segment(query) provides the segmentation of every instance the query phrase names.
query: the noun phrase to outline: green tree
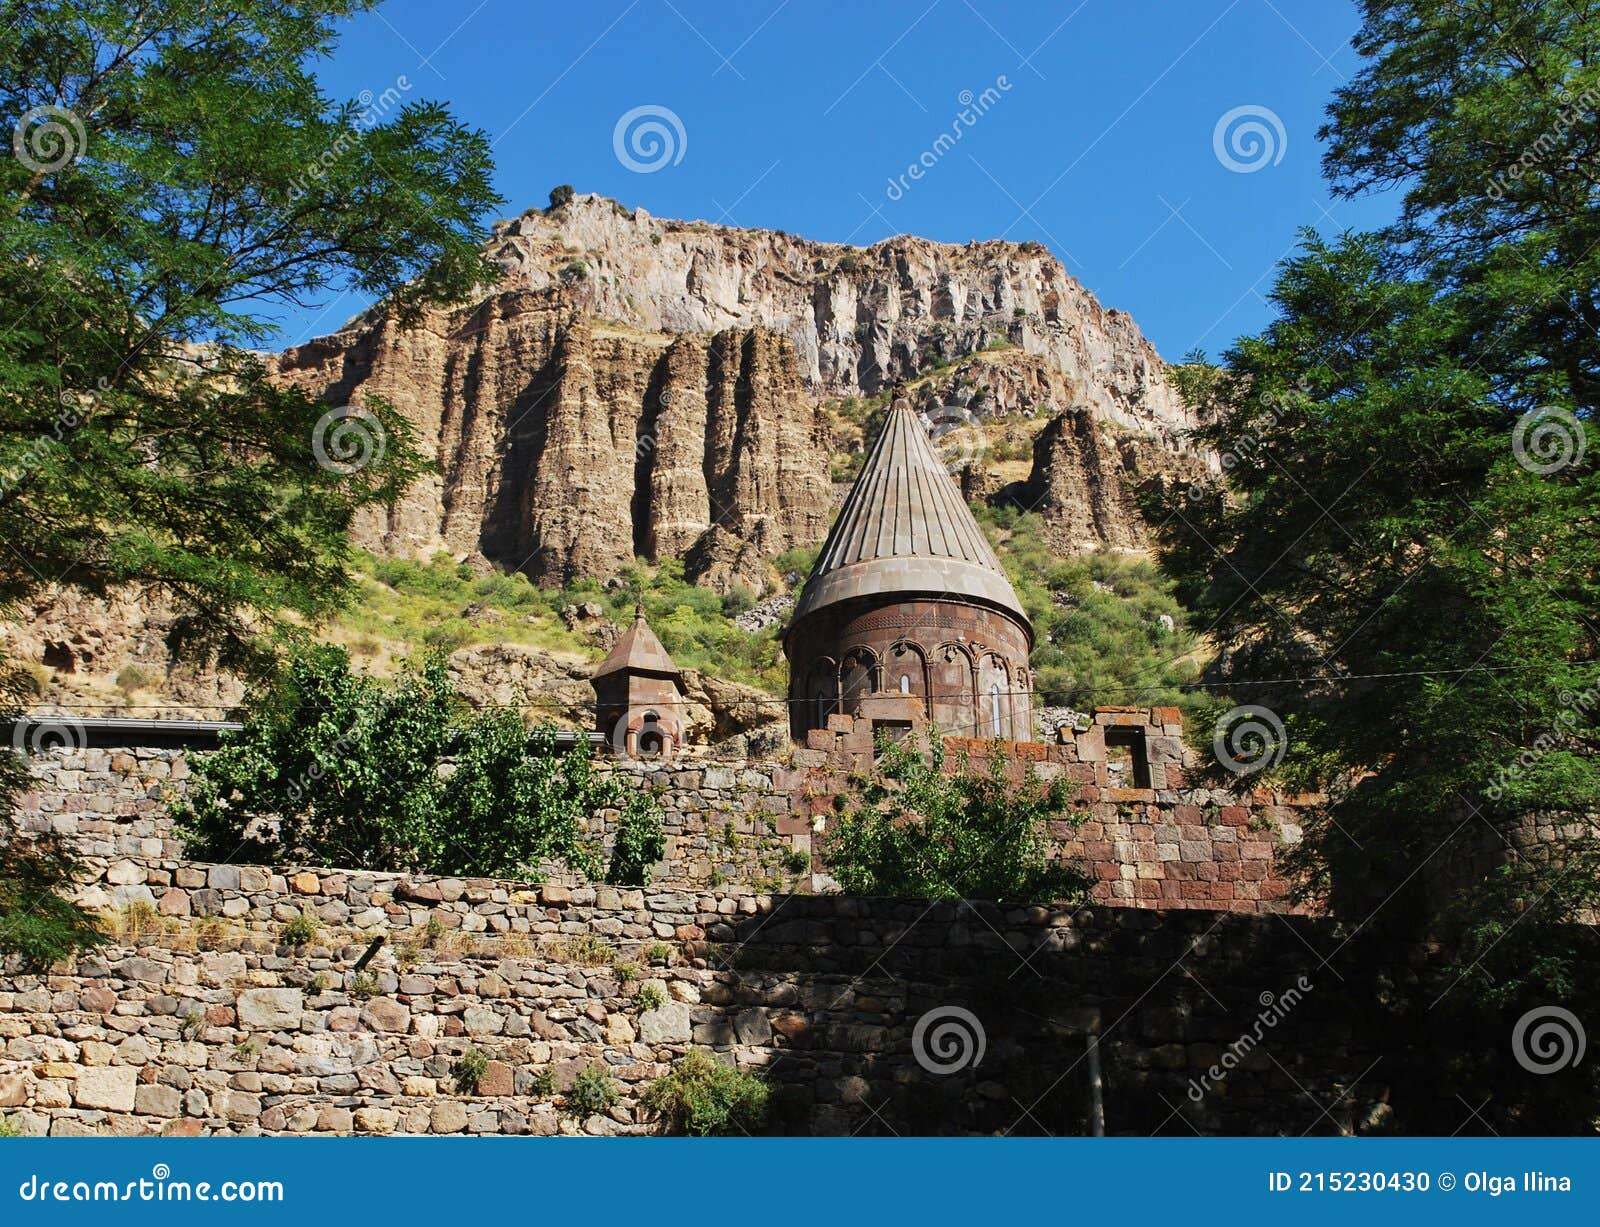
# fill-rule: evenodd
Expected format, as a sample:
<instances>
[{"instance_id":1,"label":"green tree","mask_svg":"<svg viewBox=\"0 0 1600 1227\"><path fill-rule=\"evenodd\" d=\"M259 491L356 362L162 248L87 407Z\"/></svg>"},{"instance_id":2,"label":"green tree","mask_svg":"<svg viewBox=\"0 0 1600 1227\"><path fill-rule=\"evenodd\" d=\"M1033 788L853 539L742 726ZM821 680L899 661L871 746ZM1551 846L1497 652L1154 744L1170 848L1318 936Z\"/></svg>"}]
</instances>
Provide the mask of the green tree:
<instances>
[{"instance_id":1,"label":"green tree","mask_svg":"<svg viewBox=\"0 0 1600 1227\"><path fill-rule=\"evenodd\" d=\"M1594 946L1585 931L1562 925L1600 900L1600 862L1590 823L1600 807L1600 626L1600 496L1592 426L1600 340L1600 210L1596 210L1600 15L1587 6L1422 1L1367 4L1356 46L1368 62L1329 107L1327 171L1340 194L1403 186L1402 214L1386 231L1307 240L1280 272L1272 297L1279 316L1259 335L1238 341L1220 370L1193 364L1179 378L1208 423L1200 437L1223 456L1228 489L1198 489L1149 511L1163 527L1164 559L1240 674L1329 680L1240 694L1285 715L1291 745L1279 771L1295 783L1331 790L1296 857L1314 887L1366 932L1414 936L1449 923L1441 978L1495 1000L1536 992L1571 993Z\"/></svg>"},{"instance_id":2,"label":"green tree","mask_svg":"<svg viewBox=\"0 0 1600 1227\"><path fill-rule=\"evenodd\" d=\"M352 672L344 649L322 644L293 655L274 684L251 693L243 727L214 754L197 761L188 797L173 807L193 854L208 859L240 859L271 863L307 860L321 864L452 874L529 876L546 860L560 860L592 879L602 876L601 853L588 833L590 819L607 810L620 813L611 870L626 885L643 885L664 847L660 811L653 798L612 775L595 772L586 743L563 751L553 728L526 729L512 710L472 714L456 698L445 659L437 653L388 684Z\"/></svg>"},{"instance_id":3,"label":"green tree","mask_svg":"<svg viewBox=\"0 0 1600 1227\"><path fill-rule=\"evenodd\" d=\"M346 289L385 300L404 322L494 276L480 249L493 194L488 140L397 80L367 104L328 98L310 69L334 47L337 26L372 0L158 0L131 6L112 0L0 0L0 110L7 128L0 165L0 496L0 614L60 581L94 593L130 583L164 592L175 604L174 646L240 668L264 667L264 643L284 611L317 620L349 599L347 527L357 506L391 499L421 467L405 420L382 402L330 407L275 382L254 349L275 336L273 312ZM11 831L8 856L59 880L69 867L53 853L34 863L26 840ZM55 897L62 952L87 933L87 916Z\"/></svg>"},{"instance_id":4,"label":"green tree","mask_svg":"<svg viewBox=\"0 0 1600 1227\"><path fill-rule=\"evenodd\" d=\"M845 800L825 850L826 866L845 890L853 894L925 898L970 898L1020 902L1075 900L1083 896L1087 883L1082 874L1050 858L1049 822L1069 820L1069 787L1060 779L1046 783L1030 769L1019 784L1007 781L1007 759L994 744L986 772L972 772L964 751L947 774L942 740L934 736L925 750L912 739L882 744L874 774L864 781L855 800Z\"/></svg>"},{"instance_id":5,"label":"green tree","mask_svg":"<svg viewBox=\"0 0 1600 1227\"><path fill-rule=\"evenodd\" d=\"M0 528L10 547L0 561L0 601L10 604L59 579L92 591L127 582L160 586L180 603L183 635L237 657L259 627L285 609L320 617L349 595L347 526L355 506L393 497L420 465L404 420L382 402L348 408L344 416L273 380L253 348L276 335L272 312L346 289L381 298L406 321L430 304L454 301L494 273L480 251L483 213L494 204L488 139L398 82L366 105L326 97L309 68L332 49L339 21L372 5L366 0L238 0L230 5L174 0L130 6L110 0L7 0L0 4L0 112L16 130L0 163L0 316L10 321L0 343Z\"/></svg>"}]
</instances>

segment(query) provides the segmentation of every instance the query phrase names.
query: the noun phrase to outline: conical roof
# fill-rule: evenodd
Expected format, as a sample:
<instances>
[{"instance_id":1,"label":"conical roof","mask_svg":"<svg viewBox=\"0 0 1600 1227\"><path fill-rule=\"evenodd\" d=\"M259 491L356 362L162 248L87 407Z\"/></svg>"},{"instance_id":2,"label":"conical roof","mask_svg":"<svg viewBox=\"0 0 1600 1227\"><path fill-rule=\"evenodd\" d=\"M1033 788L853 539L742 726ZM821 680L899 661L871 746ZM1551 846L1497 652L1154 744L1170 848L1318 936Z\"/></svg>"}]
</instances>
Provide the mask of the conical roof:
<instances>
[{"instance_id":1,"label":"conical roof","mask_svg":"<svg viewBox=\"0 0 1600 1227\"><path fill-rule=\"evenodd\" d=\"M1031 627L1014 590L907 398L897 396L832 529L795 609L791 625L827 606L858 597L898 594L965 599L995 606L1016 617L1031 635Z\"/></svg>"},{"instance_id":2,"label":"conical roof","mask_svg":"<svg viewBox=\"0 0 1600 1227\"><path fill-rule=\"evenodd\" d=\"M590 677L597 678L621 671L641 672L661 675L680 676L681 672L675 664L655 633L648 625L641 605L637 607L635 623L619 637L606 657Z\"/></svg>"}]
</instances>

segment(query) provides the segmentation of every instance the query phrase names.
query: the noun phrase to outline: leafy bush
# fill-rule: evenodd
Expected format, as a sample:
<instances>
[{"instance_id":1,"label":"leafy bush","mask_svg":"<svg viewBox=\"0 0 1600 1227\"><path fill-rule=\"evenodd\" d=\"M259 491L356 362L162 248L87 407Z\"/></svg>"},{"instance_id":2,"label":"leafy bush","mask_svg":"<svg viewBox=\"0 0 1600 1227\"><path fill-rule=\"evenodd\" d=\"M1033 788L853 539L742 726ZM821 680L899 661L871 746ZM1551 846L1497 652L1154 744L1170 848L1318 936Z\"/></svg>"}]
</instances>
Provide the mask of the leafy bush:
<instances>
[{"instance_id":1,"label":"leafy bush","mask_svg":"<svg viewBox=\"0 0 1600 1227\"><path fill-rule=\"evenodd\" d=\"M653 799L637 790L627 797L619 811L607 881L618 885L641 886L649 884L652 867L665 855L665 837L659 810Z\"/></svg>"},{"instance_id":2,"label":"leafy bush","mask_svg":"<svg viewBox=\"0 0 1600 1227\"><path fill-rule=\"evenodd\" d=\"M552 188L549 194L549 210L556 210L571 202L575 196L575 190L571 185L563 184Z\"/></svg>"},{"instance_id":3,"label":"leafy bush","mask_svg":"<svg viewBox=\"0 0 1600 1227\"><path fill-rule=\"evenodd\" d=\"M488 1071L489 1057L474 1047L468 1047L454 1063L452 1070L459 1092L466 1094L475 1094L482 1080Z\"/></svg>"},{"instance_id":4,"label":"leafy bush","mask_svg":"<svg viewBox=\"0 0 1600 1227\"><path fill-rule=\"evenodd\" d=\"M1089 885L1083 875L1051 859L1046 821L1067 817L1068 789L1061 779L1046 784L1030 769L1020 785L1006 781L1006 759L995 742L987 774L973 774L963 753L953 774L944 773L945 751L939 738L933 737L925 757L914 739L881 745L877 769L853 804L841 795L842 812L826 850L827 867L848 893L922 898L959 897L1024 902L1077 900Z\"/></svg>"},{"instance_id":5,"label":"leafy bush","mask_svg":"<svg viewBox=\"0 0 1600 1227\"><path fill-rule=\"evenodd\" d=\"M384 870L527 877L545 859L559 859L590 878L601 876L600 855L586 835L589 818L610 807L621 811L616 872L641 885L664 848L658 803L618 778L596 776L587 746L561 752L552 727L527 731L514 711L469 714L456 702L444 660L436 654L389 685L352 673L344 650L321 645L293 656L277 682L248 701L243 730L227 736L220 751L197 763L189 797L173 807L193 854L215 860L239 852L267 863L300 860Z\"/></svg>"},{"instance_id":6,"label":"leafy bush","mask_svg":"<svg viewBox=\"0 0 1600 1227\"><path fill-rule=\"evenodd\" d=\"M56 836L30 837L11 831L0 832L0 957L16 956L27 969L40 970L106 940L94 917L70 899L70 894L80 866L76 855ZM15 758L7 750L6 759Z\"/></svg>"},{"instance_id":7,"label":"leafy bush","mask_svg":"<svg viewBox=\"0 0 1600 1227\"><path fill-rule=\"evenodd\" d=\"M643 1093L639 1102L647 1111L661 1119L669 1132L699 1136L753 1133L764 1125L768 1111L769 1089L761 1077L720 1062L701 1050L691 1050L678 1061L672 1072L656 1080Z\"/></svg>"},{"instance_id":8,"label":"leafy bush","mask_svg":"<svg viewBox=\"0 0 1600 1227\"><path fill-rule=\"evenodd\" d=\"M306 945L316 938L321 928L321 922L316 916L308 912L303 911L285 924L281 932L281 939L284 944L297 947Z\"/></svg>"},{"instance_id":9,"label":"leafy bush","mask_svg":"<svg viewBox=\"0 0 1600 1227\"><path fill-rule=\"evenodd\" d=\"M641 1013L660 1008L666 1001L666 995L656 981L647 981L640 986L635 995L635 1003L637 1010Z\"/></svg>"},{"instance_id":10,"label":"leafy bush","mask_svg":"<svg viewBox=\"0 0 1600 1227\"><path fill-rule=\"evenodd\" d=\"M618 1092L610 1072L602 1066L588 1065L576 1075L573 1086L566 1096L566 1105L569 1111L577 1115L585 1116L606 1111L617 1102Z\"/></svg>"}]
</instances>

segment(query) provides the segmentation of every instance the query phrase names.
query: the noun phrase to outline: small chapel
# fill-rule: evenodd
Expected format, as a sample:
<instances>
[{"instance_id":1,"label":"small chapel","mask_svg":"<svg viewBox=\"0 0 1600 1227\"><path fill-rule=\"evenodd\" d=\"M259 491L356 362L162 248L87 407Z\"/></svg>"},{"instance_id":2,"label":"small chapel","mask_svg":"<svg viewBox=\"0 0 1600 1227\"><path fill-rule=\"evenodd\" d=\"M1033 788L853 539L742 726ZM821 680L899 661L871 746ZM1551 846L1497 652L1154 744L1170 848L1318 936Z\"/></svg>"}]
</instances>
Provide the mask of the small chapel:
<instances>
[{"instance_id":1,"label":"small chapel","mask_svg":"<svg viewBox=\"0 0 1600 1227\"><path fill-rule=\"evenodd\" d=\"M897 388L887 415L796 604L782 643L790 665L789 712L792 737L803 742L809 730L827 728L829 715L849 715L893 736L932 725L945 735L1032 741L1032 626L1010 582L902 388Z\"/></svg>"}]
</instances>

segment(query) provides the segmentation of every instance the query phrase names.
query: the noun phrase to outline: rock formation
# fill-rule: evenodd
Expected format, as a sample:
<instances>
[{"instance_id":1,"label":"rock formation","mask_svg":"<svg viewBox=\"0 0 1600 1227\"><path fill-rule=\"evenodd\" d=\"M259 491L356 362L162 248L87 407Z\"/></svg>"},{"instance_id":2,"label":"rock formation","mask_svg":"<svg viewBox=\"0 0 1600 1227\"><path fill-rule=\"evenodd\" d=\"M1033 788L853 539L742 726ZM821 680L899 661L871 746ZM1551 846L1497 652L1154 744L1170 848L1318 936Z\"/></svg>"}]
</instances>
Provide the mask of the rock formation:
<instances>
[{"instance_id":1,"label":"rock formation","mask_svg":"<svg viewBox=\"0 0 1600 1227\"><path fill-rule=\"evenodd\" d=\"M386 315L290 351L281 358L282 375L339 404L381 395L410 417L423 450L437 461L438 473L418 483L391 509L365 511L355 529L359 543L380 552L425 556L441 549L462 556L479 555L548 583L610 574L635 558L689 558L692 576L724 587L737 582L759 590L765 586L764 559L825 532L829 492L817 412L800 387L791 346L781 337L758 328L676 337L619 327L575 313L559 293L505 292L456 313L434 313L419 330L403 331Z\"/></svg>"},{"instance_id":2,"label":"rock formation","mask_svg":"<svg viewBox=\"0 0 1600 1227\"><path fill-rule=\"evenodd\" d=\"M1161 489L1204 477L1208 465L1202 456L1167 445L1157 436L1121 433L1096 420L1090 411L1080 407L1063 411L1046 423L1034 440L1032 472L1027 482L1008 492L1022 508L1040 512L1044 539L1063 554L1098 548L1142 550L1150 546L1149 529L1138 508L1139 492L1153 485Z\"/></svg>"},{"instance_id":3,"label":"rock formation","mask_svg":"<svg viewBox=\"0 0 1600 1227\"><path fill-rule=\"evenodd\" d=\"M392 511L366 513L356 528L359 543L384 553L477 555L545 582L609 575L633 558L684 558L690 577L713 586L769 590L768 560L786 548L820 541L830 514L829 443L816 406L829 397L875 395L896 378L947 367L919 388L919 409L949 407L979 417L997 413L1049 414L1071 406L1172 449L1192 422L1153 348L1124 313L1102 308L1042 246L996 242L951 246L902 235L865 249L805 241L775 232L661 220L591 194L496 225L490 248L504 278L484 299L403 330L380 307L279 358L280 374L338 405L382 395L407 414L439 472L416 485Z\"/></svg>"}]
</instances>

